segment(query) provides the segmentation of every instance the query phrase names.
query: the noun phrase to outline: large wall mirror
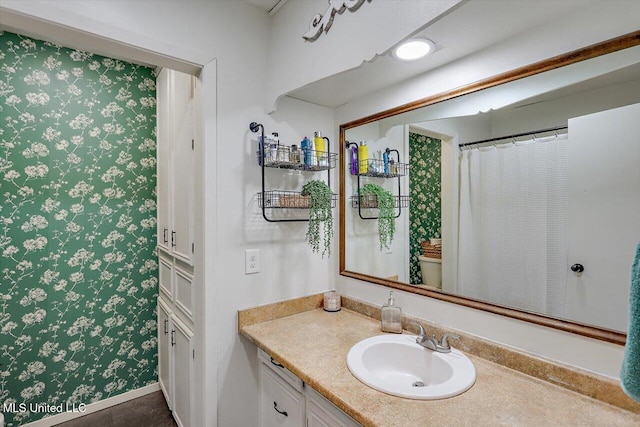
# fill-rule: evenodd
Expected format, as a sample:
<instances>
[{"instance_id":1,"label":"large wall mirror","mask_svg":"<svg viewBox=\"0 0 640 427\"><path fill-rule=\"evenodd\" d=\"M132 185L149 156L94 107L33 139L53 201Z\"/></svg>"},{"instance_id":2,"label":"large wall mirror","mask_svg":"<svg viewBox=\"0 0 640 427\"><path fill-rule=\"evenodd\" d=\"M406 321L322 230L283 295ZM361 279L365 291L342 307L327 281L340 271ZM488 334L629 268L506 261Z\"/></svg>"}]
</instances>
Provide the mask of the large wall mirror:
<instances>
[{"instance_id":1,"label":"large wall mirror","mask_svg":"<svg viewBox=\"0 0 640 427\"><path fill-rule=\"evenodd\" d=\"M340 243L340 274L621 344L626 340L630 267L640 235L640 33L635 33L531 65L463 88L342 125ZM380 205L365 194L371 183L393 195L395 234L392 243L382 244L379 237ZM366 153L356 147L366 145Z\"/></svg>"}]
</instances>

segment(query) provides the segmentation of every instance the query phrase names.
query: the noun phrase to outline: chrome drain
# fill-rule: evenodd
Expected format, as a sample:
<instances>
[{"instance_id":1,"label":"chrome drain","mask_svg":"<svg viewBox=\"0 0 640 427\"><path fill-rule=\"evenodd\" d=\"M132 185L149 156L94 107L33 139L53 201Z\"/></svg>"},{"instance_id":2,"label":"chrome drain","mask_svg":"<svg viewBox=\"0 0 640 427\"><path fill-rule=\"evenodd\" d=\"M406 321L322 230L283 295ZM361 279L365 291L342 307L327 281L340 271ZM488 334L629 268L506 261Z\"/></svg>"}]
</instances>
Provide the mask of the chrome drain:
<instances>
[{"instance_id":1,"label":"chrome drain","mask_svg":"<svg viewBox=\"0 0 640 427\"><path fill-rule=\"evenodd\" d=\"M424 383L420 381L417 381L412 384L413 387L424 387L425 385Z\"/></svg>"}]
</instances>

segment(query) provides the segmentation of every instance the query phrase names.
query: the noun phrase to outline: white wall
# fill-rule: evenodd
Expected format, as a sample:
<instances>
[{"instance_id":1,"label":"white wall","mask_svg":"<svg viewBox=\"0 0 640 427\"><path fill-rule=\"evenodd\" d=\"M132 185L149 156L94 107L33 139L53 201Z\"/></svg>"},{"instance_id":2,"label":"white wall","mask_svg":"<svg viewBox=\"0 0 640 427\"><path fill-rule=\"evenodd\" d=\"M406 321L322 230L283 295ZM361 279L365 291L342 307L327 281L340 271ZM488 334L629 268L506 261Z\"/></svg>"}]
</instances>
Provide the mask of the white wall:
<instances>
[{"instance_id":1,"label":"white wall","mask_svg":"<svg viewBox=\"0 0 640 427\"><path fill-rule=\"evenodd\" d=\"M639 26L637 16L629 12L629 2L594 2L587 5L578 12L541 26L533 32L524 33L477 53L404 83L345 105L336 109L336 124L344 123L422 98L439 93L513 69L610 38L637 30ZM405 312L502 343L535 354L616 378L619 374L623 353L623 347L532 324L399 291L396 300ZM338 290L345 294L380 305L384 303L388 288L338 276L337 281ZM601 19L607 15L607 24Z\"/></svg>"},{"instance_id":2,"label":"white wall","mask_svg":"<svg viewBox=\"0 0 640 427\"><path fill-rule=\"evenodd\" d=\"M444 0L434 1L414 0L365 2L354 14L346 10L342 15L336 15L329 33L324 33L314 42L306 42L301 36L308 31L311 19L317 14L324 14L328 6L327 0L288 1L272 18L267 68L269 77L267 86L266 105L269 111L275 108L276 101L282 95L307 84L343 71L358 67L365 61L373 60L376 56L390 49L394 44L410 35L460 2L460 0Z\"/></svg>"},{"instance_id":3,"label":"white wall","mask_svg":"<svg viewBox=\"0 0 640 427\"><path fill-rule=\"evenodd\" d=\"M408 265L405 266L408 252L408 211L404 210L400 217L396 219L396 232L393 243L387 248L380 249L377 219L362 220L359 216L358 209L352 207L351 197L358 194L357 183L357 176L350 174L347 166L345 189L347 207L345 213L346 217L345 226L346 238L345 263L348 270L385 278L392 278L398 275L398 280L408 282ZM367 142L369 158L373 158L373 153L377 151L383 151L387 148L399 150L401 156L406 154L403 126L398 126L388 130L385 134L381 134L379 122L374 122L347 131L345 137L347 141L359 143L363 140ZM360 186L370 183L380 185L396 196L398 192L398 179L389 179L360 177ZM375 217L378 211L374 209L363 209L361 214L365 217ZM403 195L408 195L408 186L405 179L401 178L401 190ZM406 157L400 160L406 163Z\"/></svg>"},{"instance_id":4,"label":"white wall","mask_svg":"<svg viewBox=\"0 0 640 427\"><path fill-rule=\"evenodd\" d=\"M337 141L333 110L290 99L282 100L278 113L268 116L263 108L266 80L262 64L266 64L269 17L264 11L239 1L172 1L150 2L110 1L0 1L0 6L5 10L63 25L77 34L65 40L70 47L87 32L133 47L151 50L157 55L204 65L201 76L203 82L204 134L204 231L204 297L199 297L202 320L197 326L196 361L202 367L196 371L196 380L203 391L196 389L195 396L202 396L202 411L196 414L195 426L250 426L258 424L257 365L254 347L237 335L237 309L319 292L333 287L330 270L338 251L329 259L311 253L304 239L304 224L269 224L250 212L251 201L260 187L260 170L255 161L255 135L248 131L249 121L263 122L268 132L278 130L284 143L295 143L315 130L322 130L333 142ZM249 276L244 275L244 249L261 249L261 273Z\"/></svg>"}]
</instances>

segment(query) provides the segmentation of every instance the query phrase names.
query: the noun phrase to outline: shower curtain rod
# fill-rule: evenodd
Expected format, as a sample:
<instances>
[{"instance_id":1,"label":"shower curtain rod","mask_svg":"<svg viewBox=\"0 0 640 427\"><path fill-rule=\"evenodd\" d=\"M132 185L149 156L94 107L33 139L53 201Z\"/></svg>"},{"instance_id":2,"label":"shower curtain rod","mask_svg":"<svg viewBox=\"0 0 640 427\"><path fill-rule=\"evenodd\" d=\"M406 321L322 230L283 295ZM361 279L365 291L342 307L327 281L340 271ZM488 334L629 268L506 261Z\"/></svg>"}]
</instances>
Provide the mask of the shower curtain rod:
<instances>
[{"instance_id":1,"label":"shower curtain rod","mask_svg":"<svg viewBox=\"0 0 640 427\"><path fill-rule=\"evenodd\" d=\"M555 131L566 129L568 129L568 126L558 126L550 128L542 129L533 131L522 133L493 138L460 144L459 145L459 149L466 146L484 143L497 141L506 139L510 139L519 137Z\"/></svg>"}]
</instances>

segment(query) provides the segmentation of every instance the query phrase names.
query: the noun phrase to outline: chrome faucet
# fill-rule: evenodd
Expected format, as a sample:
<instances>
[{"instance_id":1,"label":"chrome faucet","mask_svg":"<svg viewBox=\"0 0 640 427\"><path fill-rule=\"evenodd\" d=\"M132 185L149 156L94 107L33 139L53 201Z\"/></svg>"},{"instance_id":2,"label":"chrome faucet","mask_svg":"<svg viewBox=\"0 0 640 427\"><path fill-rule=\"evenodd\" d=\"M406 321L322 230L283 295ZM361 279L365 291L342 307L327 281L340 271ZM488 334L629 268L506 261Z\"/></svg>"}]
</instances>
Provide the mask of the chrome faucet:
<instances>
[{"instance_id":1,"label":"chrome faucet","mask_svg":"<svg viewBox=\"0 0 640 427\"><path fill-rule=\"evenodd\" d=\"M410 323L419 327L419 334L416 339L416 343L430 350L442 353L449 353L451 350L448 340L451 338L458 339L459 335L445 333L439 342L433 334L432 337L427 337L426 332L422 325L417 322L410 322Z\"/></svg>"}]
</instances>

